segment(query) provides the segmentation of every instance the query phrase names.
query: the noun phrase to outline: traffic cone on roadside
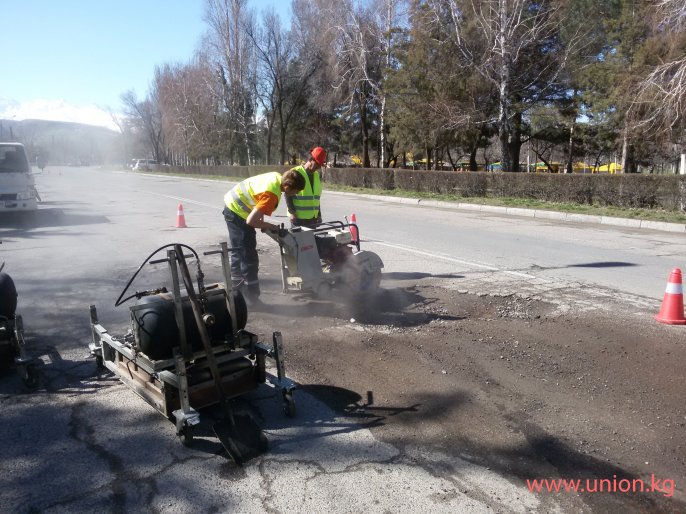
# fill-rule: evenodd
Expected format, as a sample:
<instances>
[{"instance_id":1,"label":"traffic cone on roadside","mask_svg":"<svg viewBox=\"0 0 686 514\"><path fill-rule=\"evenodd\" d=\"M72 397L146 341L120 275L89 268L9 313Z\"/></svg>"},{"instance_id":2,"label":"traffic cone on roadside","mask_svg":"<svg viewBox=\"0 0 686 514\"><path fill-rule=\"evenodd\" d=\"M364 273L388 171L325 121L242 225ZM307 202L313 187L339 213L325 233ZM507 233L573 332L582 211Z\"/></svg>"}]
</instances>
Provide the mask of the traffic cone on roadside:
<instances>
[{"instance_id":1,"label":"traffic cone on roadside","mask_svg":"<svg viewBox=\"0 0 686 514\"><path fill-rule=\"evenodd\" d=\"M177 213L176 228L187 228L187 226L185 222L185 217L182 204L180 203L177 208Z\"/></svg>"},{"instance_id":2,"label":"traffic cone on roadside","mask_svg":"<svg viewBox=\"0 0 686 514\"><path fill-rule=\"evenodd\" d=\"M351 238L353 243L357 243L359 242L359 238L358 229L356 225L357 221L356 216L353 212L350 217L350 224L351 224L350 228ZM354 225L356 226L351 226Z\"/></svg>"},{"instance_id":3,"label":"traffic cone on roadside","mask_svg":"<svg viewBox=\"0 0 686 514\"><path fill-rule=\"evenodd\" d=\"M684 303L682 283L682 274L680 268L674 268L670 274L660 311L655 317L656 320L662 323L674 325L686 325L686 319L684 316Z\"/></svg>"}]
</instances>

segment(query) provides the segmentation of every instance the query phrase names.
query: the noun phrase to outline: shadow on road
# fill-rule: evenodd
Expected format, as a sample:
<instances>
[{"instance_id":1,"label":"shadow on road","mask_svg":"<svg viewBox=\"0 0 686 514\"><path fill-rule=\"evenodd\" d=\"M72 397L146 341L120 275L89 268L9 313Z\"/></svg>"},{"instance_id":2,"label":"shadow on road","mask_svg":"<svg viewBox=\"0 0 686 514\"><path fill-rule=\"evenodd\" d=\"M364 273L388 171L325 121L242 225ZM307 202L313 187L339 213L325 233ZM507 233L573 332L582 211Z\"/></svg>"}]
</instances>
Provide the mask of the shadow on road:
<instances>
[{"instance_id":1,"label":"shadow on road","mask_svg":"<svg viewBox=\"0 0 686 514\"><path fill-rule=\"evenodd\" d=\"M69 210L61 208L42 208L36 211L19 213L6 213L0 214L0 238L21 237L32 237L31 231L38 229L100 224L105 224L109 223L109 219L105 216L95 216L71 213Z\"/></svg>"}]
</instances>

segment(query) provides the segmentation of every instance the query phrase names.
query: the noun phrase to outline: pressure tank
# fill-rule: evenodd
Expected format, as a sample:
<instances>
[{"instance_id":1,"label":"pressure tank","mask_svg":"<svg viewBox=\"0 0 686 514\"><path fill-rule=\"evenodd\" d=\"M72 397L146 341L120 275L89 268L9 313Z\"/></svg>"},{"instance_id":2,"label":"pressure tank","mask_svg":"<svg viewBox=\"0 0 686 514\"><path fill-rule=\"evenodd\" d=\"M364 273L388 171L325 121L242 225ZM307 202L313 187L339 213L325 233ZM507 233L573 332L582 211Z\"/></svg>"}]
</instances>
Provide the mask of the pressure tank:
<instances>
[{"instance_id":1,"label":"pressure tank","mask_svg":"<svg viewBox=\"0 0 686 514\"><path fill-rule=\"evenodd\" d=\"M169 292L140 298L131 309L132 323L135 343L138 349L153 360L165 360L173 357L173 349L180 345L173 298ZM212 345L219 345L231 340L232 324L225 297L225 291L222 286L209 290L206 295L207 301L205 312L214 316L215 323L207 328ZM195 352L204 350L189 299L184 296L182 303L186 341ZM234 299L238 329L244 329L247 322L247 305L240 291L235 290L231 292Z\"/></svg>"},{"instance_id":2,"label":"pressure tank","mask_svg":"<svg viewBox=\"0 0 686 514\"><path fill-rule=\"evenodd\" d=\"M8 274L0 272L0 316L8 318L12 318L14 317L17 305L17 294L14 282Z\"/></svg>"}]
</instances>

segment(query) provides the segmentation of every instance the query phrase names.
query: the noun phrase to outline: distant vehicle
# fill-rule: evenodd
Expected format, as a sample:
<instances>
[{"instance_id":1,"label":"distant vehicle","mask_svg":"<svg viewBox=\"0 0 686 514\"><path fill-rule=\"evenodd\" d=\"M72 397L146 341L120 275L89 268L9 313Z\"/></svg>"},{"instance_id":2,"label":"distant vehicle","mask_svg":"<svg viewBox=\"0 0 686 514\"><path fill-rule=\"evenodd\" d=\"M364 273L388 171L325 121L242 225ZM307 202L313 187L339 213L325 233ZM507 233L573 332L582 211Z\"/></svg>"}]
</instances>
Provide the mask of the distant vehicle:
<instances>
[{"instance_id":1,"label":"distant vehicle","mask_svg":"<svg viewBox=\"0 0 686 514\"><path fill-rule=\"evenodd\" d=\"M158 163L156 160L148 159L137 159L135 163L132 168L133 170L138 171L150 171L154 169L154 167L158 165Z\"/></svg>"},{"instance_id":2,"label":"distant vehicle","mask_svg":"<svg viewBox=\"0 0 686 514\"><path fill-rule=\"evenodd\" d=\"M38 194L35 188L35 181L23 145L15 142L0 142L0 212L33 211L37 209Z\"/></svg>"}]
</instances>

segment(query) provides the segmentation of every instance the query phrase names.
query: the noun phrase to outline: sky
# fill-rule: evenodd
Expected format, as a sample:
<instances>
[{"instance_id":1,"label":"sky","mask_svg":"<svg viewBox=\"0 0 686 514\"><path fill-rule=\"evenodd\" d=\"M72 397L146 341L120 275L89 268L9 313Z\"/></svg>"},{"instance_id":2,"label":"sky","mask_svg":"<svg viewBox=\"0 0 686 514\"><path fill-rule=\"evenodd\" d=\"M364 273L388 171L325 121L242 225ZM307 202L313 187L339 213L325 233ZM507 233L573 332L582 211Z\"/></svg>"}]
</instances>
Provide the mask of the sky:
<instances>
[{"instance_id":1,"label":"sky","mask_svg":"<svg viewBox=\"0 0 686 514\"><path fill-rule=\"evenodd\" d=\"M206 0L5 0L0 8L3 28L0 32L0 119L45 119L88 123L116 128L108 112L121 112L121 95L131 89L141 99L146 96L156 66L168 63L184 63L190 61L208 27L203 20ZM248 0L248 4L259 14L264 8L273 7L285 23L289 18L290 0Z\"/></svg>"}]
</instances>

